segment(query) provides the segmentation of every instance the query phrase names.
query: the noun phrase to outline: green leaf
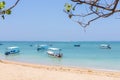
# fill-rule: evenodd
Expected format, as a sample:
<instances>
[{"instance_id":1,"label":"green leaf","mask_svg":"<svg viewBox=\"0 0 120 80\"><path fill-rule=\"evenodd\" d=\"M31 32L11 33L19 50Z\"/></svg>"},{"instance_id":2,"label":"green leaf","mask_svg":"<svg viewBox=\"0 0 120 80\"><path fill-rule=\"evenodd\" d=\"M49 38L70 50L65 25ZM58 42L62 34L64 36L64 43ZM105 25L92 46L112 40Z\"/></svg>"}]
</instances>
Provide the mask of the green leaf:
<instances>
[{"instance_id":1,"label":"green leaf","mask_svg":"<svg viewBox=\"0 0 120 80\"><path fill-rule=\"evenodd\" d=\"M9 15L11 14L11 10L9 9L4 12Z\"/></svg>"},{"instance_id":2,"label":"green leaf","mask_svg":"<svg viewBox=\"0 0 120 80\"><path fill-rule=\"evenodd\" d=\"M96 11L97 13L99 9L99 8L97 6Z\"/></svg>"},{"instance_id":3,"label":"green leaf","mask_svg":"<svg viewBox=\"0 0 120 80\"><path fill-rule=\"evenodd\" d=\"M65 7L64 5L66 11L69 12L70 12L71 8L72 10L72 5L67 3L65 3Z\"/></svg>"},{"instance_id":4,"label":"green leaf","mask_svg":"<svg viewBox=\"0 0 120 80\"><path fill-rule=\"evenodd\" d=\"M1 2L0 3L0 9L3 9L5 6L5 2L3 1Z\"/></svg>"},{"instance_id":5,"label":"green leaf","mask_svg":"<svg viewBox=\"0 0 120 80\"><path fill-rule=\"evenodd\" d=\"M6 4L5 1L1 2L5 5Z\"/></svg>"}]
</instances>

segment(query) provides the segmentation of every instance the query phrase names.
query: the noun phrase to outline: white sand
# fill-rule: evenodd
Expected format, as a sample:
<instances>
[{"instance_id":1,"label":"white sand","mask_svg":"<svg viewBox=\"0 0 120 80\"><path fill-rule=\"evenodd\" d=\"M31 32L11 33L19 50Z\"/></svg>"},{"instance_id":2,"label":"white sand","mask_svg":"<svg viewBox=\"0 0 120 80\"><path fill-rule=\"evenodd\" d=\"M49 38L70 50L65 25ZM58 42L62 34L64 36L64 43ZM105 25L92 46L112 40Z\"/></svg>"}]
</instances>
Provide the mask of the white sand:
<instances>
[{"instance_id":1,"label":"white sand","mask_svg":"<svg viewBox=\"0 0 120 80\"><path fill-rule=\"evenodd\" d=\"M0 60L0 80L120 80L120 72L105 71L95 70L87 69L73 68L67 67L53 66L39 65L24 63L14 62L2 60Z\"/></svg>"}]
</instances>

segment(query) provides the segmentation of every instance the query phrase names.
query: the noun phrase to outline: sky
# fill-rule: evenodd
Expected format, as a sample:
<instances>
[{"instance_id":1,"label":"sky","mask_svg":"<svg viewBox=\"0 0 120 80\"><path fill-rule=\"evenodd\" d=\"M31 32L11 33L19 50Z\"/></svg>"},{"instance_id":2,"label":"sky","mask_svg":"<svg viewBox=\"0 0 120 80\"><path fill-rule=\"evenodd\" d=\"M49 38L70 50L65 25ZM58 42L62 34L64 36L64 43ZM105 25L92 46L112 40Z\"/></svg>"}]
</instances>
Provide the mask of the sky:
<instances>
[{"instance_id":1,"label":"sky","mask_svg":"<svg viewBox=\"0 0 120 80\"><path fill-rule=\"evenodd\" d=\"M2 18L0 18L0 41L120 41L120 20L115 18L117 18L120 16L114 15L105 19L99 19L93 22L86 28L86 33L84 30L80 25L74 22L68 18L67 14L63 12L64 6L65 3L68 2L72 4L73 3L69 0L34 0L36 1L30 0L20 0L19 4L12 10L12 14L11 15L7 15L5 16L5 20L2 20ZM15 3L16 0L5 0L6 2L6 7L8 7ZM1 1L3 0L0 0Z\"/></svg>"}]
</instances>

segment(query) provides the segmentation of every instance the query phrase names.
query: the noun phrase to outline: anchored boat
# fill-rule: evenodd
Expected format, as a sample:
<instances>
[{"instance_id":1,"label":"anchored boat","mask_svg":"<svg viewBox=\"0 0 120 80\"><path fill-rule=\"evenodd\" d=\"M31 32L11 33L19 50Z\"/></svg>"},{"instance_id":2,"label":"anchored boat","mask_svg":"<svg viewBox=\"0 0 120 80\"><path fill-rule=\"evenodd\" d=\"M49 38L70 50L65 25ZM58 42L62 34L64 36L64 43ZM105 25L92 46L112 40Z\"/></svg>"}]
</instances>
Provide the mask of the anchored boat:
<instances>
[{"instance_id":1,"label":"anchored boat","mask_svg":"<svg viewBox=\"0 0 120 80\"><path fill-rule=\"evenodd\" d=\"M48 48L47 53L49 55L56 57L62 57L64 55L61 53L61 49L57 48Z\"/></svg>"},{"instance_id":2,"label":"anchored boat","mask_svg":"<svg viewBox=\"0 0 120 80\"><path fill-rule=\"evenodd\" d=\"M10 47L6 48L5 56L6 55L18 53L20 52L20 51L19 47L13 46L14 47Z\"/></svg>"},{"instance_id":3,"label":"anchored boat","mask_svg":"<svg viewBox=\"0 0 120 80\"><path fill-rule=\"evenodd\" d=\"M100 47L102 49L111 49L111 46L108 44L101 44Z\"/></svg>"},{"instance_id":4,"label":"anchored boat","mask_svg":"<svg viewBox=\"0 0 120 80\"><path fill-rule=\"evenodd\" d=\"M48 49L48 45L38 45L37 47L37 51L43 50L47 50Z\"/></svg>"}]
</instances>

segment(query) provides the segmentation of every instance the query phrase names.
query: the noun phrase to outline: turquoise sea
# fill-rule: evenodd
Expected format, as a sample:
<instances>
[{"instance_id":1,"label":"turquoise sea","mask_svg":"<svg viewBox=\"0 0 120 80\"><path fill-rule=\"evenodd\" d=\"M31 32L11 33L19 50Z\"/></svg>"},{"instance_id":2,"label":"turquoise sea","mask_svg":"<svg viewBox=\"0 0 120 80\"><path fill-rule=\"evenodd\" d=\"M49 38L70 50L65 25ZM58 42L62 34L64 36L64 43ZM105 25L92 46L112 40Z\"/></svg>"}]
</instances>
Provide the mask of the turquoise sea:
<instances>
[{"instance_id":1,"label":"turquoise sea","mask_svg":"<svg viewBox=\"0 0 120 80\"><path fill-rule=\"evenodd\" d=\"M120 42L114 41L95 41L86 42L82 41L72 42L74 41L69 42L65 42L49 41L0 41L0 59L10 60L15 61L31 63L38 64L53 65L57 65L75 67L91 68L96 69L111 70L115 70L120 71ZM55 47L60 48L62 49L63 57L61 58L52 57L46 54L46 51L37 51L37 49L36 45L40 44L43 45L43 44L50 45L52 45L49 47ZM20 48L20 52L19 54L15 54L9 55L8 56L4 55L6 48L11 46L18 46ZM110 44L111 48L112 49L102 49L100 48L100 44ZM80 44L80 47L75 47L73 46L77 44Z\"/></svg>"}]
</instances>

